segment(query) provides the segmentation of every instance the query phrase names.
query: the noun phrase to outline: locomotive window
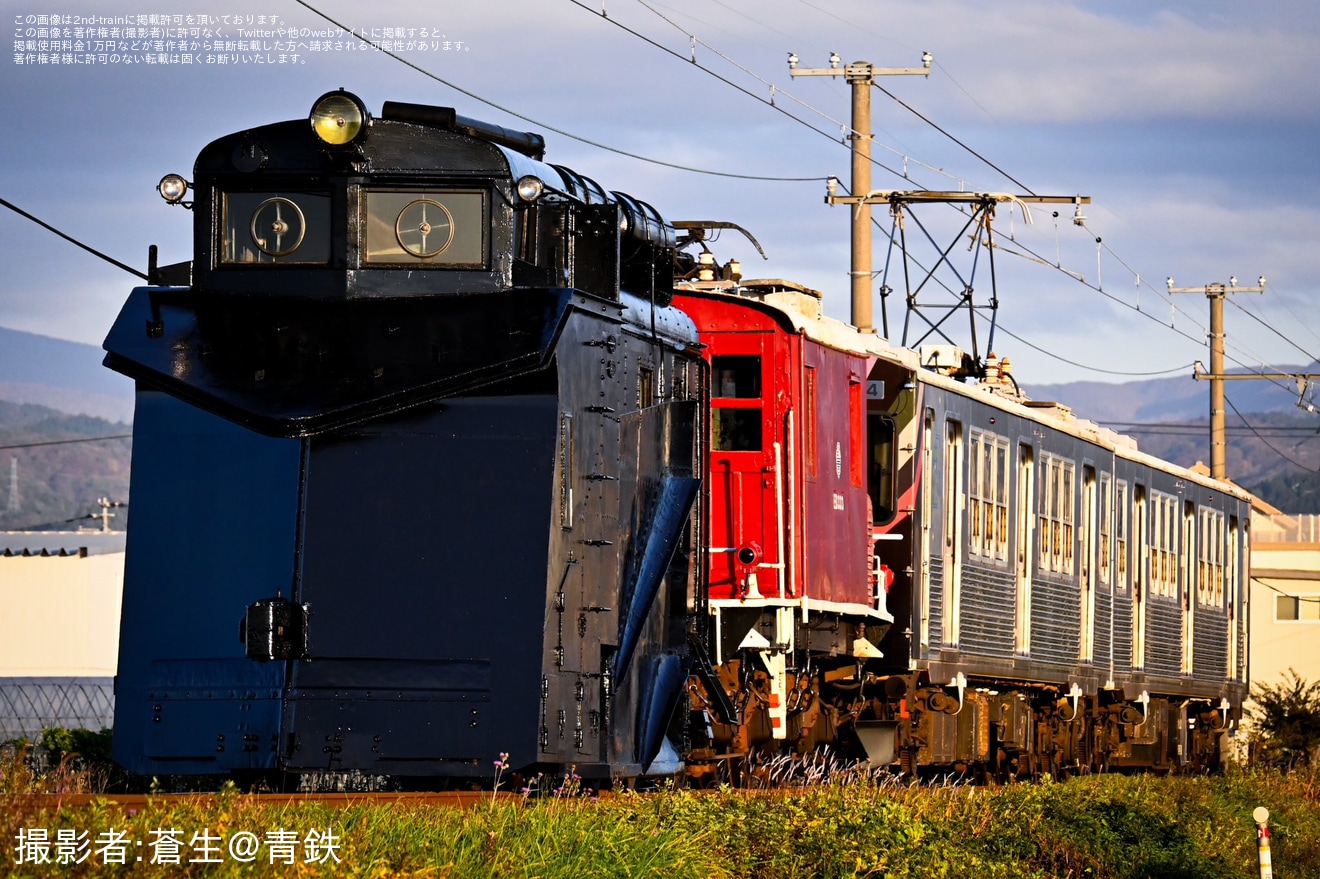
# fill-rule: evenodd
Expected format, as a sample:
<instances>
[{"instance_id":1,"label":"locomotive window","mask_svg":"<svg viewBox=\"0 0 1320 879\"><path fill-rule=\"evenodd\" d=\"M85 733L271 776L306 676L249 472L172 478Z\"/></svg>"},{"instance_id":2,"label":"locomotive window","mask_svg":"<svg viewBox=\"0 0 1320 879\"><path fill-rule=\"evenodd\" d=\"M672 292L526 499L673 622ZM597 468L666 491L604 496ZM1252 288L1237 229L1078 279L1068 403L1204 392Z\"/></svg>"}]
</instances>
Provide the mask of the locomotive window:
<instances>
[{"instance_id":1,"label":"locomotive window","mask_svg":"<svg viewBox=\"0 0 1320 879\"><path fill-rule=\"evenodd\" d=\"M364 199L366 220L364 262L380 264L428 265L452 267L484 267L486 260L486 232L488 227L485 192L471 190L413 191L366 191Z\"/></svg>"},{"instance_id":2,"label":"locomotive window","mask_svg":"<svg viewBox=\"0 0 1320 879\"><path fill-rule=\"evenodd\" d=\"M220 262L226 264L324 264L329 261L331 232L330 215L330 197L325 193L223 193L222 234L220 245Z\"/></svg>"},{"instance_id":3,"label":"locomotive window","mask_svg":"<svg viewBox=\"0 0 1320 879\"><path fill-rule=\"evenodd\" d=\"M758 398L760 394L760 357L753 355L726 355L712 357L712 397L733 398Z\"/></svg>"}]
</instances>

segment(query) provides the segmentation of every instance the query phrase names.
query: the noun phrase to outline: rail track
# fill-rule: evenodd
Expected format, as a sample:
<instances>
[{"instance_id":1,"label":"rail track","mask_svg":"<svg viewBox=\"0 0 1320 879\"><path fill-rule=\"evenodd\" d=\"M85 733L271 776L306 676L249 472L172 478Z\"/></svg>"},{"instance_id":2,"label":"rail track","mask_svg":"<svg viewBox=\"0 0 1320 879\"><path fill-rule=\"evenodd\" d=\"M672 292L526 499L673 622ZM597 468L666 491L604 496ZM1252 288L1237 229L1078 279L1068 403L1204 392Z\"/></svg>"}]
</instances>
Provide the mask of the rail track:
<instances>
[{"instance_id":1,"label":"rail track","mask_svg":"<svg viewBox=\"0 0 1320 879\"><path fill-rule=\"evenodd\" d=\"M442 792L328 792L306 793L170 793L144 794L84 793L37 793L0 796L0 808L46 811L97 804L123 810L186 804L209 805L223 798L261 806L289 806L315 803L333 808L392 804L404 807L438 807L469 808L497 801L521 801L523 796L509 791L446 791Z\"/></svg>"}]
</instances>

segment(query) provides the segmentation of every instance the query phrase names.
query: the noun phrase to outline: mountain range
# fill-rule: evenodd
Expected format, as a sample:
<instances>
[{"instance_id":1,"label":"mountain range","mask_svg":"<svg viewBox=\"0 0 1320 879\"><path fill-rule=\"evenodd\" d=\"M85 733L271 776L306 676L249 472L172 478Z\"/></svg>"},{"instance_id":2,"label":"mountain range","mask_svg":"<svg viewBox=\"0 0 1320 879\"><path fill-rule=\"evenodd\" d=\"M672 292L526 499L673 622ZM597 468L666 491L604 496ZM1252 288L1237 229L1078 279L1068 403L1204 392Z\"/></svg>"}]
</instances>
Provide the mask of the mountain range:
<instances>
[{"instance_id":1,"label":"mountain range","mask_svg":"<svg viewBox=\"0 0 1320 879\"><path fill-rule=\"evenodd\" d=\"M36 417L32 408L8 409L8 424L0 423L0 432L13 443L19 435L33 442L43 438L33 430L49 430L63 438L78 434L68 417L85 415L100 420L82 423L94 436L127 433L133 410L133 382L101 366L103 352L97 347L0 327L0 401L52 409L44 419ZM1228 381L1228 470L1235 481L1289 512L1320 512L1320 416L1297 407L1301 396L1288 382ZM1071 408L1075 415L1133 436L1143 450L1187 467L1208 460L1208 384L1189 375L1114 383L1091 381L1037 385L1020 375L1024 390L1032 400L1056 402ZM1320 364L1281 368L1286 372L1318 372ZM64 473L63 482L75 484L78 477ZM127 455L127 443L118 454Z\"/></svg>"},{"instance_id":2,"label":"mountain range","mask_svg":"<svg viewBox=\"0 0 1320 879\"><path fill-rule=\"evenodd\" d=\"M61 412L94 416L114 422L131 422L133 413L133 381L102 367L103 351L98 347L0 327L0 400L41 405Z\"/></svg>"}]
</instances>

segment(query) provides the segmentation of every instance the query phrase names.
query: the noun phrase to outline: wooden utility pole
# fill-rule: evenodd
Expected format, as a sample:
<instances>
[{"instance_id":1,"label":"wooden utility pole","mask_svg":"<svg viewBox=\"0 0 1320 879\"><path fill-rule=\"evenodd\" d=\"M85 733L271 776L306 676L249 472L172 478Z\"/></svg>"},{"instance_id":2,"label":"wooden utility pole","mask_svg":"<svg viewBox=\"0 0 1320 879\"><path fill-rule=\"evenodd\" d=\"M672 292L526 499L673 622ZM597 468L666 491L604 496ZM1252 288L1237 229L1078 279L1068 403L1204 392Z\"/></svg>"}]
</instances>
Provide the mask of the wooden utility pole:
<instances>
[{"instance_id":1,"label":"wooden utility pole","mask_svg":"<svg viewBox=\"0 0 1320 879\"><path fill-rule=\"evenodd\" d=\"M851 192L855 195L871 192L871 151L870 86L875 85L875 76L906 75L920 75L928 77L933 59L929 53L923 53L923 67L891 68L877 67L868 62L854 62L841 67L839 56L833 52L830 57L830 67L806 69L797 68L798 57L791 53L788 58L791 76L843 76L852 87L852 107L851 132L847 137L852 143L852 175ZM871 297L872 252L871 208L869 203L858 203L852 217L851 236L851 322L860 332L874 332Z\"/></svg>"},{"instance_id":2,"label":"wooden utility pole","mask_svg":"<svg viewBox=\"0 0 1320 879\"><path fill-rule=\"evenodd\" d=\"M1212 478L1227 479L1226 464L1225 398L1223 383L1226 377L1224 370L1224 298L1228 293L1250 292L1263 293L1266 279L1262 276L1256 286L1238 286L1234 276L1227 285L1220 283L1208 284L1201 287L1175 287L1172 277L1167 279L1169 293L1200 293L1206 296L1210 304L1210 370L1209 374L1194 372L1195 379L1205 378L1210 380L1210 466ZM1266 378L1261 375L1249 375L1242 378Z\"/></svg>"}]
</instances>

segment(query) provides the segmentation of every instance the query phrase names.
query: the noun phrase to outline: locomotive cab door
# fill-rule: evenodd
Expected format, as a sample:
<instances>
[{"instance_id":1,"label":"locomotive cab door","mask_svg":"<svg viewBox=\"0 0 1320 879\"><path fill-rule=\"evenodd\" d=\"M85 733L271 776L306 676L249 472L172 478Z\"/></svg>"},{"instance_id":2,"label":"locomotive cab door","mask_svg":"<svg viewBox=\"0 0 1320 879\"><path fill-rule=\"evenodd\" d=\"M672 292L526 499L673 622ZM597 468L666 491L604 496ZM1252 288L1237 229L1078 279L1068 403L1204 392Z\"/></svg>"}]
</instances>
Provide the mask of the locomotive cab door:
<instances>
[{"instance_id":1,"label":"locomotive cab door","mask_svg":"<svg viewBox=\"0 0 1320 879\"><path fill-rule=\"evenodd\" d=\"M787 352L777 352L776 335L768 332L717 334L712 340L711 377L711 479L710 486L711 594L713 598L748 599L782 597L787 594L783 548L786 526L783 498L787 489L784 464L786 453L780 429L782 372L775 367L787 360Z\"/></svg>"}]
</instances>

